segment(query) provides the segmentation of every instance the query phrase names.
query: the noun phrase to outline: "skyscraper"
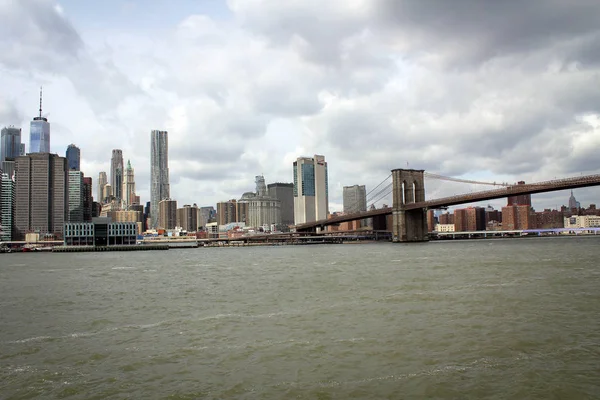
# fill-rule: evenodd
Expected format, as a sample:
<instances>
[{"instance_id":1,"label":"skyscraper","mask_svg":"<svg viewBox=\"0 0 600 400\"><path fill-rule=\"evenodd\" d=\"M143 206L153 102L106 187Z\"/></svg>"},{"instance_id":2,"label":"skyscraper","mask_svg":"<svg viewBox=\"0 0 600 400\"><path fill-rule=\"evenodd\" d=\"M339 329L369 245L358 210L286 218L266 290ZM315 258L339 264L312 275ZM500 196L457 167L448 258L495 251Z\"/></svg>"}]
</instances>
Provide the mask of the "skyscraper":
<instances>
[{"instance_id":1,"label":"skyscraper","mask_svg":"<svg viewBox=\"0 0 600 400\"><path fill-rule=\"evenodd\" d=\"M78 147L74 144L70 144L67 148L66 153L67 162L69 171L73 170L76 171L80 171L80 148Z\"/></svg>"},{"instance_id":2,"label":"skyscraper","mask_svg":"<svg viewBox=\"0 0 600 400\"><path fill-rule=\"evenodd\" d=\"M83 218L84 222L91 222L93 214L93 205L92 186L93 186L91 177L83 177Z\"/></svg>"},{"instance_id":3,"label":"skyscraper","mask_svg":"<svg viewBox=\"0 0 600 400\"><path fill-rule=\"evenodd\" d=\"M108 182L107 181L107 176L106 172L103 171L99 173L98 184L97 199L99 203L103 203L105 196L105 186Z\"/></svg>"},{"instance_id":4,"label":"skyscraper","mask_svg":"<svg viewBox=\"0 0 600 400\"><path fill-rule=\"evenodd\" d=\"M15 183L11 176L0 171L0 241L11 241L13 236L14 226L15 194Z\"/></svg>"},{"instance_id":5,"label":"skyscraper","mask_svg":"<svg viewBox=\"0 0 600 400\"><path fill-rule=\"evenodd\" d=\"M183 208L178 208L176 212L177 212L177 226L182 228L182 230L189 232L196 232L198 228L197 224L198 220L198 208L196 204L192 206L188 205L184 205Z\"/></svg>"},{"instance_id":6,"label":"skyscraper","mask_svg":"<svg viewBox=\"0 0 600 400\"><path fill-rule=\"evenodd\" d=\"M168 158L168 135L167 131L152 130L151 133L151 218L151 228L157 228L159 221L159 202L170 197L169 177Z\"/></svg>"},{"instance_id":7,"label":"skyscraper","mask_svg":"<svg viewBox=\"0 0 600 400\"><path fill-rule=\"evenodd\" d=\"M111 176L110 176L113 195L117 200L123 200L123 195L122 191L123 189L123 161L122 150L118 149L112 149L111 166Z\"/></svg>"},{"instance_id":8,"label":"skyscraper","mask_svg":"<svg viewBox=\"0 0 600 400\"><path fill-rule=\"evenodd\" d=\"M84 222L83 211L83 196L84 192L83 181L83 173L75 170L68 170L68 222Z\"/></svg>"},{"instance_id":9,"label":"skyscraper","mask_svg":"<svg viewBox=\"0 0 600 400\"><path fill-rule=\"evenodd\" d=\"M6 127L1 130L0 143L0 163L6 161L14 161L15 158L21 155L21 129L10 126L11 127Z\"/></svg>"},{"instance_id":10,"label":"skyscraper","mask_svg":"<svg viewBox=\"0 0 600 400\"><path fill-rule=\"evenodd\" d=\"M29 232L38 232L42 234L57 234L61 237L67 217L68 203L67 163L66 159L55 154L45 153L35 153L17 157L16 164L15 226L17 239L22 238Z\"/></svg>"},{"instance_id":11,"label":"skyscraper","mask_svg":"<svg viewBox=\"0 0 600 400\"><path fill-rule=\"evenodd\" d=\"M329 213L328 204L328 180L327 163L324 156L316 154L313 158L301 157L294 161L293 166L294 188L294 223L299 224L327 218Z\"/></svg>"},{"instance_id":12,"label":"skyscraper","mask_svg":"<svg viewBox=\"0 0 600 400\"><path fill-rule=\"evenodd\" d=\"M281 223L286 226L294 224L294 187L293 183L274 183L267 185L269 194L269 196L273 197L279 200L281 204Z\"/></svg>"},{"instance_id":13,"label":"skyscraper","mask_svg":"<svg viewBox=\"0 0 600 400\"><path fill-rule=\"evenodd\" d=\"M42 116L42 91L40 88L40 102L39 115L32 120L30 124L30 146L29 144L30 153L50 153L50 125L47 119Z\"/></svg>"},{"instance_id":14,"label":"skyscraper","mask_svg":"<svg viewBox=\"0 0 600 400\"><path fill-rule=\"evenodd\" d=\"M177 201L169 199L164 199L159 202L159 220L158 227L165 229L175 229L177 224Z\"/></svg>"},{"instance_id":15,"label":"skyscraper","mask_svg":"<svg viewBox=\"0 0 600 400\"><path fill-rule=\"evenodd\" d=\"M125 171L123 183L123 193L125 204L127 208L136 203L135 185L134 174L134 170L131 165L130 160L128 160L127 166Z\"/></svg>"},{"instance_id":16,"label":"skyscraper","mask_svg":"<svg viewBox=\"0 0 600 400\"><path fill-rule=\"evenodd\" d=\"M355 185L351 186L343 186L343 213L354 213L358 212L367 211L366 196L366 187L363 185Z\"/></svg>"}]
</instances>

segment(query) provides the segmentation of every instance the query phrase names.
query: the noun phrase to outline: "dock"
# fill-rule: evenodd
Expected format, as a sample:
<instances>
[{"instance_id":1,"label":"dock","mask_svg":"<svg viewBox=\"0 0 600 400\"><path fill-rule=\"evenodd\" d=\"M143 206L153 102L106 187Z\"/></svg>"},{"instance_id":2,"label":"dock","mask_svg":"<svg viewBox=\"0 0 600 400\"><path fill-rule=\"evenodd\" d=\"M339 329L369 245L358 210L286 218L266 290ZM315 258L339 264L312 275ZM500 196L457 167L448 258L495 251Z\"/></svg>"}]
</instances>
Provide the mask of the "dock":
<instances>
[{"instance_id":1,"label":"dock","mask_svg":"<svg viewBox=\"0 0 600 400\"><path fill-rule=\"evenodd\" d=\"M52 252L93 252L116 251L138 251L161 250L169 250L169 245L163 244L155 244L153 245L124 245L102 246L56 246L52 248Z\"/></svg>"}]
</instances>

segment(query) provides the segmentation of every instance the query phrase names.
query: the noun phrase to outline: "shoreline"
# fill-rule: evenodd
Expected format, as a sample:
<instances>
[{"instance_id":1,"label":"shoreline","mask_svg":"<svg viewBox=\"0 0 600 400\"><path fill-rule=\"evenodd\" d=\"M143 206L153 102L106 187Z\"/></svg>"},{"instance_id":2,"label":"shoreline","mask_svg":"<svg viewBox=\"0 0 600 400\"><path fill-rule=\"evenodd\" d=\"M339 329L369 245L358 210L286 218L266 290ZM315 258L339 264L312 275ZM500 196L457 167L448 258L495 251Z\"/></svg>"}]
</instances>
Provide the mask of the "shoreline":
<instances>
[{"instance_id":1,"label":"shoreline","mask_svg":"<svg viewBox=\"0 0 600 400\"><path fill-rule=\"evenodd\" d=\"M473 237L448 237L431 239L427 241L421 242L394 243L389 240L360 239L346 240L323 240L323 238L315 238L315 240L298 242L273 241L269 242L229 241L217 241L210 243L206 242L186 243L172 243L125 245L99 246L68 246L40 247L28 250L18 249L11 249L11 251L6 251L6 249L0 249L0 253L10 254L15 253L68 253L91 252L138 251L159 251L198 248L260 247L271 246L298 246L332 244L344 244L349 245L381 243L406 244L436 242L444 242L476 240L528 239L561 238L587 238L600 237L600 235L588 234L535 235L513 236L482 236L481 234Z\"/></svg>"}]
</instances>

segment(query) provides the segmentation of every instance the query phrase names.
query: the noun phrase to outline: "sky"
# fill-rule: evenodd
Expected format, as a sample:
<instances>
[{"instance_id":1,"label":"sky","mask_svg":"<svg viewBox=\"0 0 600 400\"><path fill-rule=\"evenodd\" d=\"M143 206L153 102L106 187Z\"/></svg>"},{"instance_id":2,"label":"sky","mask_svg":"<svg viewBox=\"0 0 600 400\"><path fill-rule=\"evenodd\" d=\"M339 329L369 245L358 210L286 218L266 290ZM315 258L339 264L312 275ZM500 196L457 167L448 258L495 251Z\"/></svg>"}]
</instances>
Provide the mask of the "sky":
<instances>
[{"instance_id":1,"label":"sky","mask_svg":"<svg viewBox=\"0 0 600 400\"><path fill-rule=\"evenodd\" d=\"M596 0L530 0L526 2L466 0L285 0L107 0L100 2L73 0L0 0L0 126L14 125L23 129L24 142L29 146L29 121L37 114L40 85L44 88L43 112L51 124L51 151L63 155L71 142L81 147L81 169L96 182L99 171L109 171L111 150L119 147L135 169L136 190L144 202L149 201L151 129L168 130L171 195L180 204L213 205L254 190L254 176L263 174L267 182L292 182L292 162L299 156L325 155L328 164L330 211L342 210L342 186L365 185L368 193L396 168L410 167L442 175L489 182L529 182L600 173L600 3ZM426 180L426 194L429 199L490 188L486 186ZM563 191L533 196L535 210L567 205L569 193ZM583 206L600 202L600 188L577 189L574 194ZM392 204L389 196L377 204ZM499 208L505 200L489 202Z\"/></svg>"}]
</instances>

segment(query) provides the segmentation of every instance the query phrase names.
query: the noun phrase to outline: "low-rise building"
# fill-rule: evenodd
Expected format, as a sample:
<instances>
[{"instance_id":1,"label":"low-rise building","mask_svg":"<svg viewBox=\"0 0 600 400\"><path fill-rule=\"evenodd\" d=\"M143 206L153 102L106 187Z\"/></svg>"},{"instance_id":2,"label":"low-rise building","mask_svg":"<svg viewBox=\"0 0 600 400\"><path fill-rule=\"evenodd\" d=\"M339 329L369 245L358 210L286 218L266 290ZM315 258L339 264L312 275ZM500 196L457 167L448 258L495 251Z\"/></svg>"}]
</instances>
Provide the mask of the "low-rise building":
<instances>
[{"instance_id":1,"label":"low-rise building","mask_svg":"<svg viewBox=\"0 0 600 400\"><path fill-rule=\"evenodd\" d=\"M564 219L564 228L596 228L600 227L600 216L592 215L575 215Z\"/></svg>"},{"instance_id":2,"label":"low-rise building","mask_svg":"<svg viewBox=\"0 0 600 400\"><path fill-rule=\"evenodd\" d=\"M436 224L435 229L436 232L455 232L455 225L453 224Z\"/></svg>"},{"instance_id":3,"label":"low-rise building","mask_svg":"<svg viewBox=\"0 0 600 400\"><path fill-rule=\"evenodd\" d=\"M92 222L70 223L65 224L64 245L95 246L132 245L136 244L136 236L138 228L138 224L134 222L112 222L110 218L93 218Z\"/></svg>"}]
</instances>

